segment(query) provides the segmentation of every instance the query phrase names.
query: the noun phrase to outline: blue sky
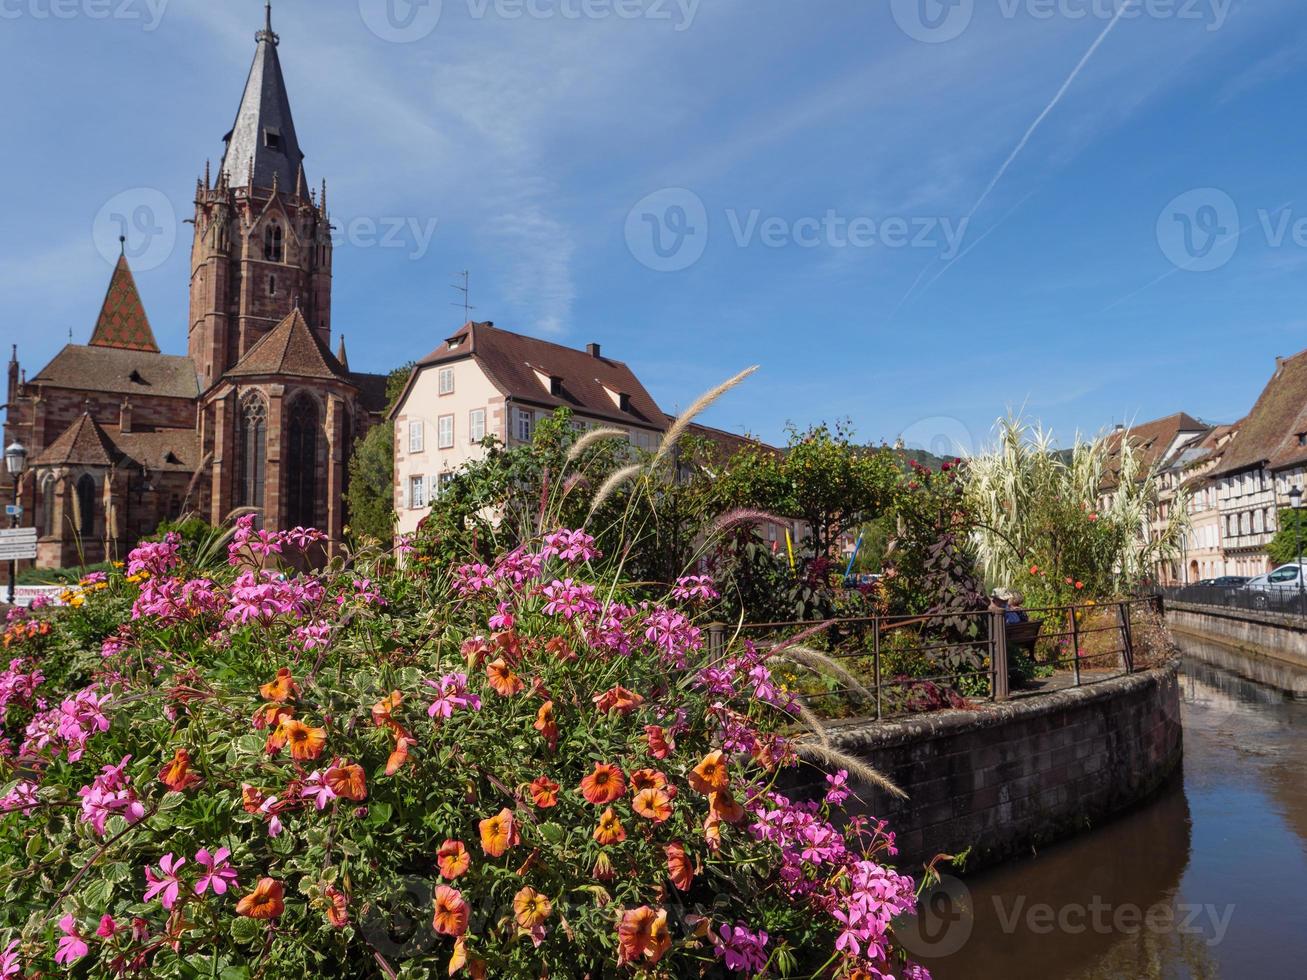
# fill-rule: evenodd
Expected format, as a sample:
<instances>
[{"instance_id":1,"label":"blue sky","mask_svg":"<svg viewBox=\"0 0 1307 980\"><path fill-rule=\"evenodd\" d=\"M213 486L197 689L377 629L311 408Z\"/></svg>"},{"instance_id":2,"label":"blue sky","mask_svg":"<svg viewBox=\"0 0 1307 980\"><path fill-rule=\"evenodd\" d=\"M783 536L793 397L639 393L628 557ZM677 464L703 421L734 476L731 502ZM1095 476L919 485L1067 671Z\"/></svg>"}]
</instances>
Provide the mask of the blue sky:
<instances>
[{"instance_id":1,"label":"blue sky","mask_svg":"<svg viewBox=\"0 0 1307 980\"><path fill-rule=\"evenodd\" d=\"M786 424L850 417L860 437L934 445L983 443L997 414L1021 407L1063 436L1181 410L1226 422L1248 410L1280 355L1306 347L1307 131L1302 125L1307 21L1300 0L1136 0L1117 18L1123 0L451 0L411 7L406 0L276 0L273 16L310 181L329 180L332 213L345 241L336 248L334 321L356 369L381 371L428 352L461 321L453 273L469 268L476 318L577 346L593 341L632 365L667 411L750 363L762 371L710 412L709 422L779 440ZM161 346L184 353L191 190L233 119L264 12L256 0L0 0L0 72L9 140L0 163L7 233L0 237L0 335L34 372L69 338L85 343L109 277L110 214L133 213L142 201L176 218L142 250L136 275Z\"/></svg>"}]
</instances>

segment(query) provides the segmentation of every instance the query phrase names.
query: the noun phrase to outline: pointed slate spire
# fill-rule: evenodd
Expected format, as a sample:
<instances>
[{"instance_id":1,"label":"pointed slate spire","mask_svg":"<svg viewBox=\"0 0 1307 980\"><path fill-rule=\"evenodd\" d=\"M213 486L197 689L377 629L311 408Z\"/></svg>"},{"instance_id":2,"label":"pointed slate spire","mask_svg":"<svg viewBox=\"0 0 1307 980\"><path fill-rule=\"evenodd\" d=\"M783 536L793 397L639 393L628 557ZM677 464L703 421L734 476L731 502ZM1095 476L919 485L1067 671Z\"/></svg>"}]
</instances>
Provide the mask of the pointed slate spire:
<instances>
[{"instance_id":1,"label":"pointed slate spire","mask_svg":"<svg viewBox=\"0 0 1307 980\"><path fill-rule=\"evenodd\" d=\"M342 334L339 341L338 350L336 356L342 367L348 371L349 367L344 335Z\"/></svg>"},{"instance_id":2,"label":"pointed slate spire","mask_svg":"<svg viewBox=\"0 0 1307 980\"><path fill-rule=\"evenodd\" d=\"M293 187L304 157L297 140L287 91L278 55L279 38L271 28L271 4L267 4L265 28L256 35L256 52L236 119L231 132L223 139L228 143L221 170L229 176L232 187L271 188L275 177L283 188Z\"/></svg>"},{"instance_id":3,"label":"pointed slate spire","mask_svg":"<svg viewBox=\"0 0 1307 980\"><path fill-rule=\"evenodd\" d=\"M89 343L93 346L155 352L159 351L125 254L119 258L112 276L107 293Z\"/></svg>"}]
</instances>

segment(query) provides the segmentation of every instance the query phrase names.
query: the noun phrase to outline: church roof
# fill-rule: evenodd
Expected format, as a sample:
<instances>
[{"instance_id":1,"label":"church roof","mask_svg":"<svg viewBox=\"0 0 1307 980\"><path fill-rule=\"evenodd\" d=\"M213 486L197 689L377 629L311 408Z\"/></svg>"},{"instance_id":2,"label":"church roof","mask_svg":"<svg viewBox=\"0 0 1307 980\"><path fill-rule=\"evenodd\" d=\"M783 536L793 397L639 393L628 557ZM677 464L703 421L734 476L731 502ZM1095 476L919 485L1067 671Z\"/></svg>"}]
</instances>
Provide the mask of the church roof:
<instances>
[{"instance_id":1,"label":"church roof","mask_svg":"<svg viewBox=\"0 0 1307 980\"><path fill-rule=\"evenodd\" d=\"M105 433L124 454L153 472L178 472L193 473L200 467L200 440L197 431L193 429L164 429L124 432L114 427L108 427Z\"/></svg>"},{"instance_id":2,"label":"church roof","mask_svg":"<svg viewBox=\"0 0 1307 980\"><path fill-rule=\"evenodd\" d=\"M121 255L111 277L110 284L90 340L91 346L123 349L159 353L159 348L156 342L125 255Z\"/></svg>"},{"instance_id":3,"label":"church roof","mask_svg":"<svg viewBox=\"0 0 1307 980\"><path fill-rule=\"evenodd\" d=\"M322 341L316 332L310 328L297 307L274 328L258 340L234 366L226 372L226 377L276 375L340 380L351 383L350 376Z\"/></svg>"},{"instance_id":4,"label":"church roof","mask_svg":"<svg viewBox=\"0 0 1307 980\"><path fill-rule=\"evenodd\" d=\"M199 393L196 369L190 357L160 354L156 352L107 347L68 344L28 382L34 385L45 385L82 391L196 399Z\"/></svg>"},{"instance_id":5,"label":"church roof","mask_svg":"<svg viewBox=\"0 0 1307 980\"><path fill-rule=\"evenodd\" d=\"M33 460L33 466L58 466L71 465L109 467L122 455L105 432L89 413L84 412L53 442Z\"/></svg>"},{"instance_id":6,"label":"church roof","mask_svg":"<svg viewBox=\"0 0 1307 980\"><path fill-rule=\"evenodd\" d=\"M269 4L265 28L256 35L256 52L233 128L224 138L227 147L220 170L228 175L229 186L248 187L253 173L253 187L271 188L275 175L281 190L288 193L294 190L304 157L297 140L289 99L277 51L280 39L272 30Z\"/></svg>"}]
</instances>

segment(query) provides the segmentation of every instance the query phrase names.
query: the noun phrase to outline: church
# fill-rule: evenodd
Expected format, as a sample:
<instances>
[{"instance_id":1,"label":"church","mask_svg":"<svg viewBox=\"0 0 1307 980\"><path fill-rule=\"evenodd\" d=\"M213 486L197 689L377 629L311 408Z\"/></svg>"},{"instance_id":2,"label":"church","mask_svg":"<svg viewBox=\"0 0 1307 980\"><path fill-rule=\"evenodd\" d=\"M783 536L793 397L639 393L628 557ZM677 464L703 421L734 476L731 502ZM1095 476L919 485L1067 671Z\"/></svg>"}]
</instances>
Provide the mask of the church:
<instances>
[{"instance_id":1,"label":"church","mask_svg":"<svg viewBox=\"0 0 1307 980\"><path fill-rule=\"evenodd\" d=\"M310 190L273 32L269 7L241 102L216 177L207 165L196 185L189 290L188 346L184 356L160 352L125 254L119 259L86 345L68 343L46 366L27 378L15 347L9 364L4 444L21 443L29 453L20 487L21 525L38 528L38 567L52 568L94 563L120 556L162 521L193 513L217 525L237 509L250 508L265 528L316 527L328 533L328 553L339 549L346 517L343 510L351 448L384 413L386 377L350 372L343 339L332 353L332 240L325 179L319 191Z\"/></svg>"}]
</instances>

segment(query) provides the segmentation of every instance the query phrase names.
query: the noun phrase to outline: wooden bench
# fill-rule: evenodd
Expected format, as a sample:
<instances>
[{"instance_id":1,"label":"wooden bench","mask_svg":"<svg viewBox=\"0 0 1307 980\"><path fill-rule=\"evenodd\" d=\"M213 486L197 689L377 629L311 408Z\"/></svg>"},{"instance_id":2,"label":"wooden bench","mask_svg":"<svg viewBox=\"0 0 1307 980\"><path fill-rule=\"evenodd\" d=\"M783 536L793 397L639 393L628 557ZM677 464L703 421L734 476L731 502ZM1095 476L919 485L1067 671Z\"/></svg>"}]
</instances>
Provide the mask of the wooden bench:
<instances>
[{"instance_id":1,"label":"wooden bench","mask_svg":"<svg viewBox=\"0 0 1307 980\"><path fill-rule=\"evenodd\" d=\"M1042 628L1042 620L1006 624L1006 643L1009 650L1016 649L1026 649L1033 660L1035 646L1039 638Z\"/></svg>"}]
</instances>

